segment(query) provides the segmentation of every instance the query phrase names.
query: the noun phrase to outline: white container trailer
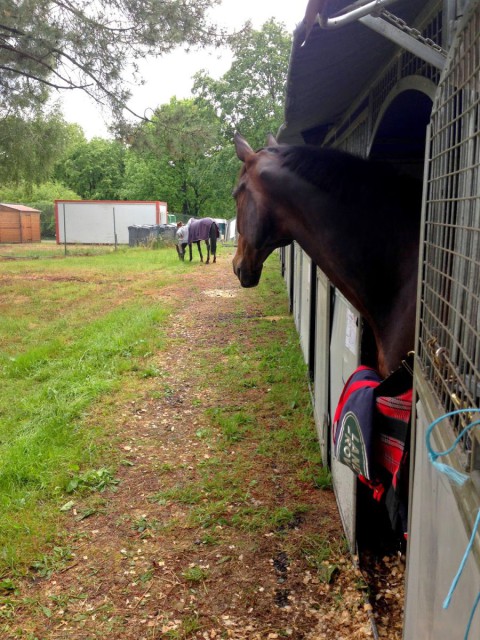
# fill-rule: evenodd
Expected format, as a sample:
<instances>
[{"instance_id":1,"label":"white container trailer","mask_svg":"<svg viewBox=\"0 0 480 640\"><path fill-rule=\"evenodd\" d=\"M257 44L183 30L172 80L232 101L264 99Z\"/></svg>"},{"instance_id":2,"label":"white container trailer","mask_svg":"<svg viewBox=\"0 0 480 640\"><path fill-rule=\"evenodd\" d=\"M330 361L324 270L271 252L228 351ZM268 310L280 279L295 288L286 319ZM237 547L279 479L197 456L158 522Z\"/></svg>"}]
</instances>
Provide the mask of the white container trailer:
<instances>
[{"instance_id":1,"label":"white container trailer","mask_svg":"<svg viewBox=\"0 0 480 640\"><path fill-rule=\"evenodd\" d=\"M167 202L155 201L117 201L55 200L56 243L107 244L129 244L129 234L128 227L134 225L150 225L167 224L168 220Z\"/></svg>"}]
</instances>

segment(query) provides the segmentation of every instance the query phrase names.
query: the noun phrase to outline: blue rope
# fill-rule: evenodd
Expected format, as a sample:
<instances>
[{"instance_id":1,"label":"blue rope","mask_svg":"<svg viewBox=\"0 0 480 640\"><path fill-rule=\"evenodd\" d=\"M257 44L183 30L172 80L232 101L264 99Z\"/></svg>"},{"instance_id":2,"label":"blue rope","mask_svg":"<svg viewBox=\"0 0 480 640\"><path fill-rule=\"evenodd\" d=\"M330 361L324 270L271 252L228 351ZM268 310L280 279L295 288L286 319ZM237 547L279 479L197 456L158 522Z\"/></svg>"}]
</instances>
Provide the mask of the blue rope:
<instances>
[{"instance_id":1,"label":"blue rope","mask_svg":"<svg viewBox=\"0 0 480 640\"><path fill-rule=\"evenodd\" d=\"M473 545L475 537L479 528L480 522L480 509L479 509L470 539L463 557L456 575L453 580L446 598L444 599L443 608L447 609L450 603L453 593L455 590L464 568L469 554ZM464 637L464 640L468 640L468 638L474 616L475 613L480 600L480 591L475 600L471 611L469 617Z\"/></svg>"},{"instance_id":2,"label":"blue rope","mask_svg":"<svg viewBox=\"0 0 480 640\"><path fill-rule=\"evenodd\" d=\"M445 599L443 605L444 609L448 608L454 591L455 591L457 584L465 566L467 559L473 545L474 540L480 523L480 511L479 509L477 516L470 539L456 575L453 580L446 598Z\"/></svg>"},{"instance_id":3,"label":"blue rope","mask_svg":"<svg viewBox=\"0 0 480 640\"><path fill-rule=\"evenodd\" d=\"M476 609L480 601L480 592L479 592L474 603L472 610L470 614L464 638L464 640L468 640L468 637L473 619Z\"/></svg>"},{"instance_id":4,"label":"blue rope","mask_svg":"<svg viewBox=\"0 0 480 640\"><path fill-rule=\"evenodd\" d=\"M462 430L455 440L451 447L442 452L433 451L430 441L431 434L435 426L440 422L447 418L463 413L480 413L480 409L472 408L474 409L461 409L450 412L434 420L429 426L426 433L426 445L430 461L434 467L458 485L463 485L469 478L469 476L458 471L448 465L438 462L437 458L450 454L456 447L464 435L472 428L480 424L480 420L473 422Z\"/></svg>"},{"instance_id":5,"label":"blue rope","mask_svg":"<svg viewBox=\"0 0 480 640\"><path fill-rule=\"evenodd\" d=\"M443 473L458 485L463 485L468 480L469 476L458 471L448 465L438 462L436 458L447 455L453 451L463 436L472 428L480 424L480 420L474 421L462 430L455 440L451 447L442 452L437 452L433 450L430 441L431 434L435 426L440 422L449 417L463 413L480 413L480 409L473 408L471 409L462 409L450 412L433 421L429 426L426 433L426 445L430 461L437 470ZM458 570L453 580L446 598L443 604L444 609L448 608L452 597L463 571L475 539L477 533L480 527L480 510L479 508L471 536ZM474 602L468 621L464 637L464 640L468 640L469 634L475 613L480 600L480 591Z\"/></svg>"}]
</instances>

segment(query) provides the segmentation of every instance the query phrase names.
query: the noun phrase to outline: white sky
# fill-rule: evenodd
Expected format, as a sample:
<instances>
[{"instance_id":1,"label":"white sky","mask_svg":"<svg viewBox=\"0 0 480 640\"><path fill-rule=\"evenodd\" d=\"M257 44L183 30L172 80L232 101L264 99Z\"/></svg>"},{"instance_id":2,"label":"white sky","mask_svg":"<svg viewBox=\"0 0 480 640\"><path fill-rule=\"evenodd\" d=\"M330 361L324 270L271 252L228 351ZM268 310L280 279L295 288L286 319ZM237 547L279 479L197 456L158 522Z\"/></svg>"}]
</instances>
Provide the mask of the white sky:
<instances>
[{"instance_id":1,"label":"white sky","mask_svg":"<svg viewBox=\"0 0 480 640\"><path fill-rule=\"evenodd\" d=\"M134 111L142 115L162 104L168 103L171 97L184 98L189 97L192 84L192 77L199 69L206 69L211 76L217 78L227 71L231 63L231 59L227 52L200 50L186 53L180 49L160 58L146 61L141 73L146 82L144 85L131 87L132 98L128 106ZM293 32L296 26L303 18L308 0L223 0L221 5L212 10L212 15L217 23L232 30L240 28L247 20L251 20L255 29L260 29L264 22L273 17L279 22L283 22L289 32ZM88 139L95 136L108 137L103 110L79 89L71 92L63 92L62 97L64 117L69 122L76 122L82 127Z\"/></svg>"}]
</instances>

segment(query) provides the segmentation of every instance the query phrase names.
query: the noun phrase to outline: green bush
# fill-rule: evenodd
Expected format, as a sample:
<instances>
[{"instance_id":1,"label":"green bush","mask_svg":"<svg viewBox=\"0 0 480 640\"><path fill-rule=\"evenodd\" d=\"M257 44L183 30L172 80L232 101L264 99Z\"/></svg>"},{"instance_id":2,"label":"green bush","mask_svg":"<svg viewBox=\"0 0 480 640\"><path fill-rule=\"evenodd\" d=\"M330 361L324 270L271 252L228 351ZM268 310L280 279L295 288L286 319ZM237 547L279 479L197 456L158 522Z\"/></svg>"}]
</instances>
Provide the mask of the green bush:
<instances>
[{"instance_id":1,"label":"green bush","mask_svg":"<svg viewBox=\"0 0 480 640\"><path fill-rule=\"evenodd\" d=\"M40 219L41 231L41 239L50 238L55 238L56 234L55 223L55 216L54 212L55 208L54 203L42 201L40 202L33 202L27 203L25 205L41 211Z\"/></svg>"},{"instance_id":2,"label":"green bush","mask_svg":"<svg viewBox=\"0 0 480 640\"><path fill-rule=\"evenodd\" d=\"M75 200L80 198L75 192L58 182L46 182L39 185L31 185L21 182L17 184L7 184L0 187L0 202L25 205L37 209L41 211L41 238L55 238L56 232L55 228L54 203L55 199Z\"/></svg>"}]
</instances>

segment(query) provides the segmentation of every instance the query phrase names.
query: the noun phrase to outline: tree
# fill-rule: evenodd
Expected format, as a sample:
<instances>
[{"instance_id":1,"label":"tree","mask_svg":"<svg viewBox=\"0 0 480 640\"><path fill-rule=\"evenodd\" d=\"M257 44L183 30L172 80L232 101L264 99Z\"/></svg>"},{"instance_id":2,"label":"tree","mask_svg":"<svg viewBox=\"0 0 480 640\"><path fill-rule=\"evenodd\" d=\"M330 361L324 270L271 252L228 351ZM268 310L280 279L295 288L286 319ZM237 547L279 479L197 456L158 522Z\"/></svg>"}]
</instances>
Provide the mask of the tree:
<instances>
[{"instance_id":1,"label":"tree","mask_svg":"<svg viewBox=\"0 0 480 640\"><path fill-rule=\"evenodd\" d=\"M168 166L166 161L162 162L150 154L138 153L128 149L125 158L125 170L123 183L120 193L120 198L128 200L155 200L168 201L171 207L170 196L171 191L166 184L165 177L168 170Z\"/></svg>"},{"instance_id":2,"label":"tree","mask_svg":"<svg viewBox=\"0 0 480 640\"><path fill-rule=\"evenodd\" d=\"M204 72L197 74L193 90L197 98L193 101L173 101L158 108L150 123L140 125L135 132L127 137L139 161L128 160L124 191L127 197L143 197L155 184L156 197L167 200L171 211L188 215L209 215L213 217L231 217L234 213L234 204L231 194L240 167L231 139L235 130L240 129L255 146L263 146L267 132L276 132L283 121L285 87L291 43L291 38L283 26L272 19L264 24L261 31L254 31L249 23L230 41L235 55L232 66L220 80L214 80Z\"/></svg>"},{"instance_id":3,"label":"tree","mask_svg":"<svg viewBox=\"0 0 480 640\"><path fill-rule=\"evenodd\" d=\"M182 44L203 45L221 42L223 34L215 32L206 17L206 11L221 0L74 0L0 0L0 114L6 115L14 110L24 111L45 103L50 90L81 88L100 103L108 105L116 116L120 116L130 95L124 84L122 77L125 71L137 74L137 61L148 55L161 55Z\"/></svg>"},{"instance_id":4,"label":"tree","mask_svg":"<svg viewBox=\"0 0 480 640\"><path fill-rule=\"evenodd\" d=\"M195 75L193 92L201 102L210 105L219 116L223 124L225 137L230 140L237 129L242 132L253 146L263 146L267 132L275 133L283 122L285 91L291 43L291 37L282 24L278 23L272 18L264 24L260 31L254 30L248 23L231 41L234 58L230 68L219 81L209 77L204 70Z\"/></svg>"},{"instance_id":5,"label":"tree","mask_svg":"<svg viewBox=\"0 0 480 640\"><path fill-rule=\"evenodd\" d=\"M221 138L218 119L209 107L197 104L192 100L177 100L174 96L168 104L162 105L156 110L151 122L141 124L130 138L133 151L145 161L144 168L154 166L158 173L155 183L162 191L162 199L167 199L170 210L189 216L198 216L203 214L203 209L212 189L207 168ZM145 172L141 172L131 167L129 173L130 178L134 174L144 182Z\"/></svg>"},{"instance_id":6,"label":"tree","mask_svg":"<svg viewBox=\"0 0 480 640\"><path fill-rule=\"evenodd\" d=\"M81 143L74 147L70 154L63 158L62 162L56 167L56 178L68 187L80 195L83 199L118 199L122 187L125 168L125 146L120 142L95 138L88 142Z\"/></svg>"},{"instance_id":7,"label":"tree","mask_svg":"<svg viewBox=\"0 0 480 640\"><path fill-rule=\"evenodd\" d=\"M202 208L202 215L229 219L235 216L235 204L232 194L232 190L239 172L239 162L234 149L232 145L224 145L218 146L208 159L203 166L202 184L204 187L206 196Z\"/></svg>"},{"instance_id":8,"label":"tree","mask_svg":"<svg viewBox=\"0 0 480 640\"><path fill-rule=\"evenodd\" d=\"M41 238L49 237L54 239L56 230L55 226L54 205L54 200L59 199L74 200L80 198L77 194L60 183L49 181L38 185L28 184L24 182L0 187L0 202L19 203L32 207L41 211L40 219L41 227Z\"/></svg>"},{"instance_id":9,"label":"tree","mask_svg":"<svg viewBox=\"0 0 480 640\"><path fill-rule=\"evenodd\" d=\"M15 185L11 184L7 186L0 187L0 202L7 202L28 204L32 202L48 201L52 203L56 199L79 199L79 197L75 192L58 182L52 181L48 181L38 185L33 186L20 183Z\"/></svg>"},{"instance_id":10,"label":"tree","mask_svg":"<svg viewBox=\"0 0 480 640\"><path fill-rule=\"evenodd\" d=\"M66 148L72 130L57 111L55 110L44 116L37 114L25 119L13 114L0 119L0 184L24 182L30 185L40 183L51 178L55 164Z\"/></svg>"},{"instance_id":11,"label":"tree","mask_svg":"<svg viewBox=\"0 0 480 640\"><path fill-rule=\"evenodd\" d=\"M175 171L167 157L157 157L153 154L143 151L139 152L129 149L126 154L124 179L122 188L120 192L120 197L129 200L154 200L167 201L170 212L180 212L182 208L182 200L178 186L178 178Z\"/></svg>"}]
</instances>

